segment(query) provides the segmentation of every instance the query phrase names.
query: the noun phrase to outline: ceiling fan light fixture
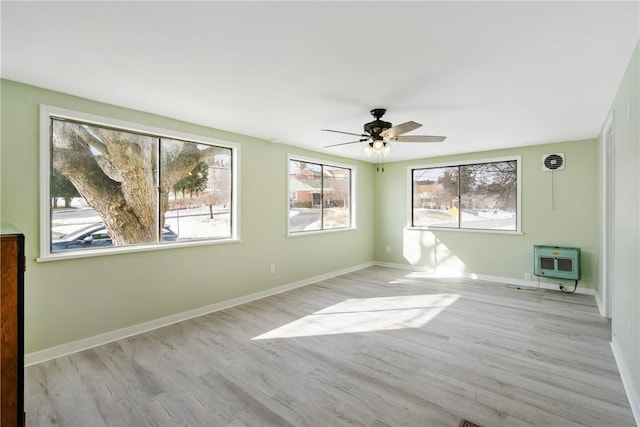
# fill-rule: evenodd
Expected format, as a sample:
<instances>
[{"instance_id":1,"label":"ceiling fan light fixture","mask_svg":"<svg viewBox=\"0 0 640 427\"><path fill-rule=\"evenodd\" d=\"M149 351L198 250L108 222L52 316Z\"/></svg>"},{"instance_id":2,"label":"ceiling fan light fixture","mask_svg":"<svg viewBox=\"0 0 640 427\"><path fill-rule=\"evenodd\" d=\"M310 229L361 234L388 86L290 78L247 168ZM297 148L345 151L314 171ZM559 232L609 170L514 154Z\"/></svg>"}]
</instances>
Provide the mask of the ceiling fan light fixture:
<instances>
[{"instance_id":1,"label":"ceiling fan light fixture","mask_svg":"<svg viewBox=\"0 0 640 427\"><path fill-rule=\"evenodd\" d=\"M384 155L390 153L390 145L386 141L380 140L376 140L369 143L365 147L365 152L369 157L373 154L380 155Z\"/></svg>"},{"instance_id":2,"label":"ceiling fan light fixture","mask_svg":"<svg viewBox=\"0 0 640 427\"><path fill-rule=\"evenodd\" d=\"M374 152L379 153L383 150L386 144L384 141L380 140L376 140L372 142L372 147L374 151Z\"/></svg>"}]
</instances>

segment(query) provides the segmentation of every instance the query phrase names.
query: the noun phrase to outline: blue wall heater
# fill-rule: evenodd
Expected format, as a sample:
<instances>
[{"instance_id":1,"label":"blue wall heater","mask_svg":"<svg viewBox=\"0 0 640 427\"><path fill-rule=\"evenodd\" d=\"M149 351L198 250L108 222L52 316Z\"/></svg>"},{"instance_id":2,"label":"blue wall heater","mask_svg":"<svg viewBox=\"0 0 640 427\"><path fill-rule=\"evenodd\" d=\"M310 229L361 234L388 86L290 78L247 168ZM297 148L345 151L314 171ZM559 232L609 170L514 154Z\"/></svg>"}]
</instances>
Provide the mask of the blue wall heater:
<instances>
[{"instance_id":1,"label":"blue wall heater","mask_svg":"<svg viewBox=\"0 0 640 427\"><path fill-rule=\"evenodd\" d=\"M580 278L580 248L534 245L534 274L537 276L562 279L575 280L577 282Z\"/></svg>"}]
</instances>

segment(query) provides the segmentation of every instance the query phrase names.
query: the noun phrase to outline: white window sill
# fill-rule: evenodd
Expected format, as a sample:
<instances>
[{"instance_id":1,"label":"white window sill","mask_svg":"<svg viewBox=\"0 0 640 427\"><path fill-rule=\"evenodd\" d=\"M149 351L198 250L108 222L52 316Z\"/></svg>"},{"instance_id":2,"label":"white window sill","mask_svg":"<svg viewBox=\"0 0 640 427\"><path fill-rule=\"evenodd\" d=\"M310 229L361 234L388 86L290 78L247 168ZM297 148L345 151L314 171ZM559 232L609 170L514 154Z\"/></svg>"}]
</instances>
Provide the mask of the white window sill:
<instances>
[{"instance_id":1,"label":"white window sill","mask_svg":"<svg viewBox=\"0 0 640 427\"><path fill-rule=\"evenodd\" d=\"M103 256L141 252L146 252L160 250L175 249L187 247L205 246L241 242L241 239L221 239L217 240L209 240L191 241L163 244L145 245L121 247L116 247L90 250L68 251L52 253L36 258L36 262L45 262Z\"/></svg>"},{"instance_id":2,"label":"white window sill","mask_svg":"<svg viewBox=\"0 0 640 427\"><path fill-rule=\"evenodd\" d=\"M300 231L298 232L288 232L288 237L295 237L312 235L332 233L343 232L353 231L358 229L355 227L350 227L346 228L342 228L323 230Z\"/></svg>"},{"instance_id":3,"label":"white window sill","mask_svg":"<svg viewBox=\"0 0 640 427\"><path fill-rule=\"evenodd\" d=\"M478 233L493 234L520 235L524 235L523 231L517 230L501 230L481 229L459 228L435 227L406 227L406 230L419 231L444 232L442 231L449 232Z\"/></svg>"}]
</instances>

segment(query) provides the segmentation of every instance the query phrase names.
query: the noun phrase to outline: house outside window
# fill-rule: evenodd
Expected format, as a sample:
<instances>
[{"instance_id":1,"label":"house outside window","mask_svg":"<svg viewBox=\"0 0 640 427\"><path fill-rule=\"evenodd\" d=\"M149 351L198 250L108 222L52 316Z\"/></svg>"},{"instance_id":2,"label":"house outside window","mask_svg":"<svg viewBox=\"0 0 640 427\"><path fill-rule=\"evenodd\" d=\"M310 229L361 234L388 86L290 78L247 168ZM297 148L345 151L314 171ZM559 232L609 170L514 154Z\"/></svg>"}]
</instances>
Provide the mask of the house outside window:
<instances>
[{"instance_id":1,"label":"house outside window","mask_svg":"<svg viewBox=\"0 0 640 427\"><path fill-rule=\"evenodd\" d=\"M41 259L80 256L181 245L211 243L236 239L236 183L237 147L200 137L176 133L43 106L41 114L41 127L45 132L41 149L42 186Z\"/></svg>"},{"instance_id":2,"label":"house outside window","mask_svg":"<svg viewBox=\"0 0 640 427\"><path fill-rule=\"evenodd\" d=\"M353 181L355 173L354 167L346 165L328 164L318 160L290 157L288 162L289 174L288 184L289 204L289 212L288 229L290 235L308 232L347 229L354 228L352 196L353 198Z\"/></svg>"},{"instance_id":3,"label":"house outside window","mask_svg":"<svg viewBox=\"0 0 640 427\"><path fill-rule=\"evenodd\" d=\"M520 232L520 156L515 157L474 161L473 163L449 164L416 167L410 168L411 195L410 222L412 228L448 229L505 232Z\"/></svg>"}]
</instances>

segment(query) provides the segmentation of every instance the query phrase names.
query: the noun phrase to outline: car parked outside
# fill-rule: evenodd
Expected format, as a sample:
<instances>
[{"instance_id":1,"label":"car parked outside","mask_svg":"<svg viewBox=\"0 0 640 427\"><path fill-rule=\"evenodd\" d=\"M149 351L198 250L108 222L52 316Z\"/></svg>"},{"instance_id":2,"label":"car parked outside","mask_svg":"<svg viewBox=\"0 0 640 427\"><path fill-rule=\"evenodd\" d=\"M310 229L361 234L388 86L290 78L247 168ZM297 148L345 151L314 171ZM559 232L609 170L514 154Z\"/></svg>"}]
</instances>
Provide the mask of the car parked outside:
<instances>
[{"instance_id":1,"label":"car parked outside","mask_svg":"<svg viewBox=\"0 0 640 427\"><path fill-rule=\"evenodd\" d=\"M52 241L51 248L52 251L60 251L72 249L87 249L105 247L109 247L113 245L112 240L107 231L104 223L100 222L83 228ZM162 241L173 241L177 240L177 234L166 224L162 230Z\"/></svg>"}]
</instances>

